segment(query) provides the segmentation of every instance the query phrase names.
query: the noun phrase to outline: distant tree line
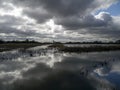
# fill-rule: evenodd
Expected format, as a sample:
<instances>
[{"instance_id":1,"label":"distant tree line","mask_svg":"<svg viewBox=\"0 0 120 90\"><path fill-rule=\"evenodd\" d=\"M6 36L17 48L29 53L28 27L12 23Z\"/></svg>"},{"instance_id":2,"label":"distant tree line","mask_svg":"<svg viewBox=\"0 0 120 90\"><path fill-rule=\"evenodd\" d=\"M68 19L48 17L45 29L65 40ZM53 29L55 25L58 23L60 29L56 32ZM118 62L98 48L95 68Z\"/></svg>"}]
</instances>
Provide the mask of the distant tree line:
<instances>
[{"instance_id":1,"label":"distant tree line","mask_svg":"<svg viewBox=\"0 0 120 90\"><path fill-rule=\"evenodd\" d=\"M106 42L100 41L96 41L90 42L92 41L88 42L64 42L66 43L58 42L53 40L53 42L38 42L34 40L30 40L28 39L21 41L17 40L9 41L5 41L1 39L0 40L0 44L9 43L35 43L48 44L120 44L120 40L112 41Z\"/></svg>"},{"instance_id":2,"label":"distant tree line","mask_svg":"<svg viewBox=\"0 0 120 90\"><path fill-rule=\"evenodd\" d=\"M0 44L9 43L39 43L36 41L32 40L32 41L28 39L21 41L14 40L12 41L5 41L1 39L0 42Z\"/></svg>"},{"instance_id":3,"label":"distant tree line","mask_svg":"<svg viewBox=\"0 0 120 90\"><path fill-rule=\"evenodd\" d=\"M64 44L120 44L120 40L115 40L117 41L111 41L107 42L99 41L87 42L67 42Z\"/></svg>"}]
</instances>

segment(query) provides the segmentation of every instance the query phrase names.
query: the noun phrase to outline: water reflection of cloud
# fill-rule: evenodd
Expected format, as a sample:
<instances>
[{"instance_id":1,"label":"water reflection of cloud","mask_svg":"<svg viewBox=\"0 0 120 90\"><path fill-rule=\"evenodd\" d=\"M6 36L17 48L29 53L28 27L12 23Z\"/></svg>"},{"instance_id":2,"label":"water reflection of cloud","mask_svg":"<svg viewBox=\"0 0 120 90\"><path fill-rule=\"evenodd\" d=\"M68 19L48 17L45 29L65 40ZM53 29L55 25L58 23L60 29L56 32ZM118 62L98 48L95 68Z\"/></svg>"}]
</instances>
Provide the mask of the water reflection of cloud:
<instances>
[{"instance_id":1,"label":"water reflection of cloud","mask_svg":"<svg viewBox=\"0 0 120 90\"><path fill-rule=\"evenodd\" d=\"M37 64L34 68L32 68L27 71L22 72L23 79L24 77L27 78L41 78L41 77L46 75L47 74L52 71L52 69L46 65L42 63Z\"/></svg>"},{"instance_id":2,"label":"water reflection of cloud","mask_svg":"<svg viewBox=\"0 0 120 90\"><path fill-rule=\"evenodd\" d=\"M115 72L120 73L120 62L116 62L112 64L112 68L111 72Z\"/></svg>"},{"instance_id":3,"label":"water reflection of cloud","mask_svg":"<svg viewBox=\"0 0 120 90\"><path fill-rule=\"evenodd\" d=\"M94 72L98 74L100 76L107 76L110 72L110 68L106 67L100 67L102 68L95 69Z\"/></svg>"},{"instance_id":4,"label":"water reflection of cloud","mask_svg":"<svg viewBox=\"0 0 120 90\"><path fill-rule=\"evenodd\" d=\"M59 62L55 63L55 68L57 69L70 70L79 70L87 68L90 69L87 67L90 67L96 63L98 62L93 60L94 61L90 61L87 57L87 59L84 59L79 57L75 57L69 56L71 57L64 57L62 61L63 62Z\"/></svg>"},{"instance_id":5,"label":"water reflection of cloud","mask_svg":"<svg viewBox=\"0 0 120 90\"><path fill-rule=\"evenodd\" d=\"M93 86L90 83L88 79L82 76L78 76L80 75L74 72L64 71L56 71L54 72L53 72L42 79L42 80L34 78L26 79L16 80L18 81L14 82L12 86L13 86L13 89L11 90L22 90L20 89L24 90L22 89L27 90L35 90L33 89L38 90L82 90L80 89L85 90L95 90Z\"/></svg>"},{"instance_id":6,"label":"water reflection of cloud","mask_svg":"<svg viewBox=\"0 0 120 90\"><path fill-rule=\"evenodd\" d=\"M116 73L120 74L120 62L118 61L114 62L109 62L109 65L101 67L98 68L93 71L98 74L100 76L108 76L112 73Z\"/></svg>"},{"instance_id":7,"label":"water reflection of cloud","mask_svg":"<svg viewBox=\"0 0 120 90\"><path fill-rule=\"evenodd\" d=\"M62 62L63 58L63 55L61 54L50 54L49 56L48 54L48 59L50 59L46 62L45 63L52 68L53 68L55 63L60 62Z\"/></svg>"},{"instance_id":8,"label":"water reflection of cloud","mask_svg":"<svg viewBox=\"0 0 120 90\"><path fill-rule=\"evenodd\" d=\"M40 51L39 47L35 48L31 48L30 50L38 50L38 51L32 52L33 56L32 55L31 57L29 52L25 52L26 57L19 55L17 56L19 57L11 60L5 60L1 62L0 67L0 85L5 86L2 84L6 83L10 83L6 86L12 85L16 85L16 86L20 84L24 85L24 84L29 87L31 84L34 88L36 83L39 87L39 83L41 83L41 81L40 80L47 75L50 75L51 73L55 73L60 70L60 71L64 70L69 71L80 71L82 68L82 70L85 68L90 69L94 69L90 67L94 66L93 65L102 61L103 61L109 57L110 58L118 58L120 57L118 53L120 52L113 52L106 53L108 52L94 53L90 53L74 54L58 53L60 52L54 53L54 50L47 50L49 51L45 53L47 54L41 55L39 53L39 49ZM113 67L111 71L119 70L119 63L118 66L114 67ZM15 52L11 55L21 54L21 52ZM101 74L102 73L106 74L107 73L103 71L105 70L101 70ZM1 88L1 86L0 89L0 90L3 90L5 89L2 89ZM20 89L16 89L14 90L19 90ZM109 71L106 72L109 73ZM63 79L62 83L64 81ZM8 89L6 89L6 90L10 90ZM28 89L31 90L30 88ZM74 74L76 74L75 72ZM11 89L13 90L15 89ZM54 78L53 79L54 81ZM32 85L33 84L35 85Z\"/></svg>"}]
</instances>

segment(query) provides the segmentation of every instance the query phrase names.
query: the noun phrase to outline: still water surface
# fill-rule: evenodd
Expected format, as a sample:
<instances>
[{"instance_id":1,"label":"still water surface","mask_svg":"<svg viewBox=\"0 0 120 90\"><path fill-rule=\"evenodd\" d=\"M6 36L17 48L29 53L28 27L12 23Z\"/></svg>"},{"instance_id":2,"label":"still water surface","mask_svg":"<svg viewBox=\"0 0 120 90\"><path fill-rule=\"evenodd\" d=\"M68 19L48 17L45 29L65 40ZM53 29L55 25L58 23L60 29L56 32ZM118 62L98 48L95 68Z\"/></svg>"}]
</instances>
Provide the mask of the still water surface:
<instances>
[{"instance_id":1,"label":"still water surface","mask_svg":"<svg viewBox=\"0 0 120 90\"><path fill-rule=\"evenodd\" d=\"M80 87L81 83L86 84L86 81L85 81L80 77L88 78L84 80L88 80L87 82L89 82L91 86L87 85L87 89L85 85L86 90L92 90L94 89L90 89L92 85L96 90L115 90L112 88L117 88L117 90L120 90L120 51L102 52L82 53L79 54L75 53L66 53L60 52L55 49L48 49L47 46L38 46L38 47L27 49L29 50L24 50L18 49L20 50L14 50L0 53L0 90L51 90L76 90L80 90L79 85ZM66 87L65 89L63 88Z\"/></svg>"}]
</instances>

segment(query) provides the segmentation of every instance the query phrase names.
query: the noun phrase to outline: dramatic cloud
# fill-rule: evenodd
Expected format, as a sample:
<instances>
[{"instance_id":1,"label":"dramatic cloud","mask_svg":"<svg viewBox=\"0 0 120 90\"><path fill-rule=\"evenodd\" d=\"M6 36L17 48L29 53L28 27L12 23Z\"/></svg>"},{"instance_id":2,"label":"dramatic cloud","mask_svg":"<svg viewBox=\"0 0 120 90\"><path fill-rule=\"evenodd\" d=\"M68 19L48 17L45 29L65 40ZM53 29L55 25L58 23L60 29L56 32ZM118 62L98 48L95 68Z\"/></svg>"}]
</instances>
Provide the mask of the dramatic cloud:
<instances>
[{"instance_id":1,"label":"dramatic cloud","mask_svg":"<svg viewBox=\"0 0 120 90\"><path fill-rule=\"evenodd\" d=\"M109 40L118 39L120 35L120 16L113 16L108 12L101 12L97 14L96 13L97 11L106 9L110 7L112 5L120 1L118 0L105 0L107 1L101 0L0 0L0 38L3 38L7 39L7 37L13 37L10 39L15 39L20 38L24 39L28 38L37 40L41 41L42 40L48 40L46 41L53 40L61 40L59 41L74 40L81 41L81 40L85 41L86 40Z\"/></svg>"},{"instance_id":2,"label":"dramatic cloud","mask_svg":"<svg viewBox=\"0 0 120 90\"><path fill-rule=\"evenodd\" d=\"M38 23L42 23L45 22L51 18L52 18L52 15L51 15L47 12L44 10L40 8L36 8L32 10L28 9L24 10L24 14L28 15L30 17L35 19L35 21L36 19Z\"/></svg>"},{"instance_id":3,"label":"dramatic cloud","mask_svg":"<svg viewBox=\"0 0 120 90\"><path fill-rule=\"evenodd\" d=\"M110 14L104 13L99 17L101 18L96 18L95 16L91 15L84 16L83 18L75 17L62 18L58 19L55 20L57 24L63 25L65 27L73 30L74 29L85 28L89 27L87 28L96 27L102 27L107 25L108 23L109 25L109 21L110 23L112 19L111 16L108 15Z\"/></svg>"}]
</instances>

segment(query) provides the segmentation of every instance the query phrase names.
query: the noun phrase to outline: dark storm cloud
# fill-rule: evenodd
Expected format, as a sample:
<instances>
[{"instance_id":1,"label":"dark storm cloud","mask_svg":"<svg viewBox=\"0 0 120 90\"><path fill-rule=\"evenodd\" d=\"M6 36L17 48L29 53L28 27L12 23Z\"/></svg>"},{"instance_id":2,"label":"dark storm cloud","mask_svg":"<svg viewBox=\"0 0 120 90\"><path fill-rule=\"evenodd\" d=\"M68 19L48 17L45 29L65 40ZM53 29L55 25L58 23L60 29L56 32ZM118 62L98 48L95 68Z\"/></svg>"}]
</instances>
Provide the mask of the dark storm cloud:
<instances>
[{"instance_id":1,"label":"dark storm cloud","mask_svg":"<svg viewBox=\"0 0 120 90\"><path fill-rule=\"evenodd\" d=\"M22 23L25 21L20 19L21 18L17 18L13 16L7 15L3 15L5 16L0 16L0 20L4 21L2 22L0 22L0 33L8 34L13 33L17 35L32 35L32 33L31 32L23 31L13 27L13 26L22 25ZM27 32L27 33L26 34L26 32Z\"/></svg>"},{"instance_id":2,"label":"dark storm cloud","mask_svg":"<svg viewBox=\"0 0 120 90\"><path fill-rule=\"evenodd\" d=\"M67 16L76 15L80 13L81 14L82 14L87 10L85 9L89 9L88 8L94 0L39 0L42 4L44 8L51 12L52 12L60 16Z\"/></svg>"},{"instance_id":3,"label":"dark storm cloud","mask_svg":"<svg viewBox=\"0 0 120 90\"><path fill-rule=\"evenodd\" d=\"M27 10L25 9L24 12L26 14L32 18L36 19L37 21L41 23L41 22L48 21L46 20L54 17L58 18L62 18L60 19L64 18L75 17L76 16L80 18L79 16L84 16L86 14L91 13L91 11L93 11L96 7L100 7L96 5L95 0L33 0L35 1L31 0L18 0L20 1L13 0L14 3L20 6L23 6L24 8L28 8ZM43 12L46 11L46 13ZM42 9L43 11L40 10Z\"/></svg>"},{"instance_id":4,"label":"dark storm cloud","mask_svg":"<svg viewBox=\"0 0 120 90\"><path fill-rule=\"evenodd\" d=\"M116 39L120 37L120 26L118 25L116 25L115 21L114 23L114 18L109 14L105 12L103 12L99 14L97 18L97 16L89 15L85 16L82 18L74 16L75 17L62 18L56 19L55 17L55 23L61 25L67 29L72 31L76 31L80 33L80 34L86 34L90 34L94 36L96 35L97 37L102 38L116 38ZM83 33L82 32L81 28L82 29L84 29L83 32L85 29L85 32Z\"/></svg>"},{"instance_id":5,"label":"dark storm cloud","mask_svg":"<svg viewBox=\"0 0 120 90\"><path fill-rule=\"evenodd\" d=\"M101 2L97 0L12 0L13 2L14 3L18 5L27 8L25 7L29 8L29 9L34 11L37 8L41 8L41 7L47 11L47 12L52 14L54 16L59 17L57 16L61 17L74 16L78 15L79 16L83 16L87 13L88 14L101 7L102 5L102 7L109 6L110 3L118 1L119 0L114 0L103 2L102 0ZM37 13L43 13L41 12L37 11L39 12Z\"/></svg>"},{"instance_id":6,"label":"dark storm cloud","mask_svg":"<svg viewBox=\"0 0 120 90\"><path fill-rule=\"evenodd\" d=\"M32 9L34 10L28 9L24 10L23 13L31 18L35 18L33 19L37 20L38 23L43 23L47 21L48 19L52 18L52 15L51 15L47 12L41 9L40 11L40 8L36 8L38 9Z\"/></svg>"},{"instance_id":7,"label":"dark storm cloud","mask_svg":"<svg viewBox=\"0 0 120 90\"><path fill-rule=\"evenodd\" d=\"M53 13L54 15L63 16L69 16L79 14L79 13L82 14L88 9L90 8L88 7L92 7L90 5L92 4L94 0L33 0L35 1L31 0L22 0L16 1L14 0L15 3L19 5L21 5L25 7L25 6L28 7L26 6L33 8L39 7L41 6L45 9L50 13Z\"/></svg>"},{"instance_id":8,"label":"dark storm cloud","mask_svg":"<svg viewBox=\"0 0 120 90\"><path fill-rule=\"evenodd\" d=\"M50 20L52 19L56 25L60 25L64 28L63 31L69 30L73 32L78 32L78 33L83 35L82 29L86 30L85 31L84 34L92 34L88 36L90 37L94 35L98 35L100 37L117 37L118 39L120 30L120 25L116 25L116 23L114 23L114 19L113 16L105 12L98 15L100 17L95 16L94 14L96 10L105 9L109 7L111 5L120 0L109 0L105 1L95 0L5 0L0 0L1 3L6 2L12 2L10 3L14 5L12 6L20 7L22 8L22 12L20 17L24 16L24 15L33 20L38 21L33 25L37 24L36 25L44 24ZM25 21L23 20L22 22L21 18L17 18L15 19L14 20L15 16L11 17L10 15L5 17L7 18L6 21L7 19L9 20L4 22L6 23L0 23L1 29L0 33L2 33L3 31L8 33L9 32L19 33L24 36L35 36L43 38L48 38L53 39L53 37L52 35L56 33L50 34L52 33L43 35L40 33L36 33L34 30L34 28L38 28L37 29L39 28L32 25L31 26L31 30L29 27L30 25L26 25L26 27L28 27L25 31L21 30L15 30L16 28L14 30L13 26L17 26L15 27L22 25ZM55 38L58 39L65 39L65 38L69 39L70 37L66 35L66 36L62 34L63 35L56 35ZM2 6L6 7L6 9L10 7L12 7L6 4ZM50 31L47 29L45 29L47 33L47 30ZM0 16L1 20L2 18L2 16ZM8 30L9 26L10 28L10 30ZM11 30L13 27L13 31ZM77 39L77 35L76 33L76 37ZM6 28L3 27L7 27L7 28L6 30Z\"/></svg>"},{"instance_id":9,"label":"dark storm cloud","mask_svg":"<svg viewBox=\"0 0 120 90\"><path fill-rule=\"evenodd\" d=\"M96 17L92 15L88 15L81 18L76 16L72 17L55 19L55 22L60 25L62 25L68 29L73 29L71 30L83 28L99 27L104 27L108 25L109 25L110 22L112 22L112 18L109 14L105 13L103 13L100 18L101 19L94 18Z\"/></svg>"},{"instance_id":10,"label":"dark storm cloud","mask_svg":"<svg viewBox=\"0 0 120 90\"><path fill-rule=\"evenodd\" d=\"M101 7L101 3L95 0L33 0L21 0L17 1L13 0L15 4L21 5L28 8L27 11L25 8L24 13L26 14L30 17L35 19L40 23L47 21L48 19L55 18L55 22L56 24L63 25L63 27L71 29L77 29L85 27L98 27L107 25L110 20L111 22L111 16L105 13L103 15L101 18L105 19L104 20L96 19L93 15L89 14L98 8ZM116 0L114 1L112 0L107 3L105 3L109 5L112 2L118 1ZM104 3L102 1L102 3L104 7Z\"/></svg>"}]
</instances>

